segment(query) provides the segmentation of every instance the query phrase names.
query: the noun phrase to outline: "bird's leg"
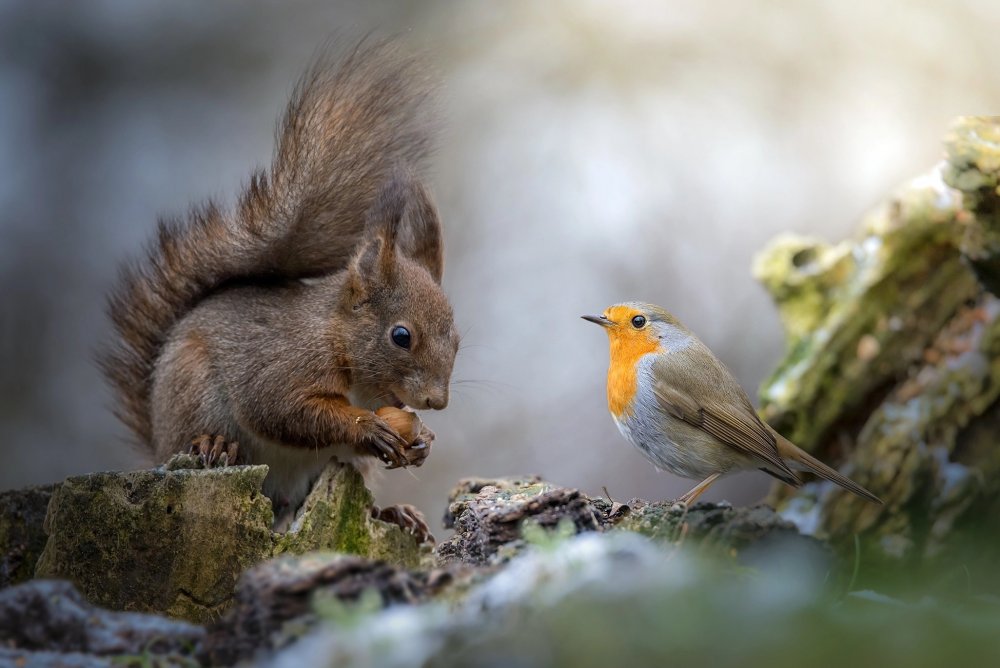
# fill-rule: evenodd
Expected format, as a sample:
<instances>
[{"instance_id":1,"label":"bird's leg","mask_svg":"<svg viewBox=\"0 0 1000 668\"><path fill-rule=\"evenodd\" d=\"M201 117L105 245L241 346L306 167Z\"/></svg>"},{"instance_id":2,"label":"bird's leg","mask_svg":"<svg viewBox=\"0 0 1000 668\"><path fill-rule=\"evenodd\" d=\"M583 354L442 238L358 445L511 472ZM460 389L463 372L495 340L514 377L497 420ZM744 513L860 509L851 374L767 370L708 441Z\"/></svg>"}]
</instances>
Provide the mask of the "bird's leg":
<instances>
[{"instance_id":1,"label":"bird's leg","mask_svg":"<svg viewBox=\"0 0 1000 668\"><path fill-rule=\"evenodd\" d=\"M693 488L674 501L672 508L678 508L684 510L692 505L697 498L709 488L721 475L721 473L714 473L701 482Z\"/></svg>"}]
</instances>

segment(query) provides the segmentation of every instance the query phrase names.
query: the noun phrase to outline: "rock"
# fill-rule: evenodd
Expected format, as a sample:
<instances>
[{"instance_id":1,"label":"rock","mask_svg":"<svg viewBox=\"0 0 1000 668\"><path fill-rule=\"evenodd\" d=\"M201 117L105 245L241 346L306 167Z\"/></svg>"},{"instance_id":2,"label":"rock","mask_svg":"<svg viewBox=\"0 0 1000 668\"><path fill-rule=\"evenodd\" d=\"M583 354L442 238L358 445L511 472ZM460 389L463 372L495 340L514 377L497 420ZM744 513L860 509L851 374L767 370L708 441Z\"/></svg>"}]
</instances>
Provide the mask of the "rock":
<instances>
[{"instance_id":1,"label":"rock","mask_svg":"<svg viewBox=\"0 0 1000 668\"><path fill-rule=\"evenodd\" d=\"M29 580L34 574L36 563L45 546L46 536L43 525L47 507L53 491L58 485L47 485L0 493L0 589Z\"/></svg>"},{"instance_id":2,"label":"rock","mask_svg":"<svg viewBox=\"0 0 1000 668\"><path fill-rule=\"evenodd\" d=\"M238 660L250 658L256 651L277 649L292 642L316 625L319 619L317 612L330 602L345 603L359 602L366 595L369 608L405 603L412 604L424 600L430 589L427 573L413 574L382 562L359 557L326 553L314 553L304 556L285 556L258 565L243 575L237 588L236 605L223 618L213 625L205 646L204 659L212 665L230 665Z\"/></svg>"},{"instance_id":3,"label":"rock","mask_svg":"<svg viewBox=\"0 0 1000 668\"><path fill-rule=\"evenodd\" d=\"M853 554L858 538L865 575L885 584L887 577L915 571L898 566L964 568L962 577L1000 585L992 564L1000 555L995 537L1000 530L1000 452L995 437L1000 417L1000 301L994 295L1000 282L1000 119L963 117L946 140L947 160L923 177L914 180L866 218L856 238L836 245L789 237L778 238L755 262L755 273L775 298L789 339L786 357L762 387L762 413L779 431L882 497L885 506L873 505L827 483L806 486L797 497L791 489L775 489L771 499L802 528L825 538L842 554Z\"/></svg>"},{"instance_id":4,"label":"rock","mask_svg":"<svg viewBox=\"0 0 1000 668\"><path fill-rule=\"evenodd\" d=\"M372 498L359 474L351 467L333 462L325 471L287 534L273 534L271 502L260 492L267 466L240 466L212 469L161 469L123 473L102 473L70 478L54 491L45 524L49 539L36 567L37 577L70 579L92 603L112 608L158 612L199 623L215 619L230 605L237 580L246 569L276 554L322 549L349 552L411 566L419 563L422 551L415 538L398 527L371 518Z\"/></svg>"},{"instance_id":5,"label":"rock","mask_svg":"<svg viewBox=\"0 0 1000 668\"><path fill-rule=\"evenodd\" d=\"M473 478L462 480L449 496L449 505L445 520L445 527L455 529L455 535L437 547L436 552L440 564L462 563L472 565L486 565L504 558L523 546L522 533L526 520L542 528L554 528L561 523L572 527L575 532L599 530L602 525L600 517L587 497L574 489L559 487L543 481L537 476L515 478L483 479Z\"/></svg>"},{"instance_id":6,"label":"rock","mask_svg":"<svg viewBox=\"0 0 1000 668\"><path fill-rule=\"evenodd\" d=\"M99 657L120 658L124 655L144 656L151 660L181 659L189 655L205 634L202 628L186 623L138 613L111 612L92 606L69 582L37 580L0 591L0 664L14 666L48 665L71 666L111 665Z\"/></svg>"}]
</instances>

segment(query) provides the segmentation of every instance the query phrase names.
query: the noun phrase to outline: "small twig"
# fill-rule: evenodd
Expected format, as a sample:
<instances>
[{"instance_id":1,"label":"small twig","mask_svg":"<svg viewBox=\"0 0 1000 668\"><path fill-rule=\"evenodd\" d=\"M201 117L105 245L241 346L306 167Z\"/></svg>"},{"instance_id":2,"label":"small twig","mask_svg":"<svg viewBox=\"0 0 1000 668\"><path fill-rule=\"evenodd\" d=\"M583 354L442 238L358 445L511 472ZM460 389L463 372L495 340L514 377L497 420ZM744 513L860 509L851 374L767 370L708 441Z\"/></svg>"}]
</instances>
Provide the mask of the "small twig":
<instances>
[{"instance_id":1,"label":"small twig","mask_svg":"<svg viewBox=\"0 0 1000 668\"><path fill-rule=\"evenodd\" d=\"M858 534L854 533L854 539L855 555L852 575L847 588L848 594L852 591L858 576L860 568L860 540Z\"/></svg>"}]
</instances>

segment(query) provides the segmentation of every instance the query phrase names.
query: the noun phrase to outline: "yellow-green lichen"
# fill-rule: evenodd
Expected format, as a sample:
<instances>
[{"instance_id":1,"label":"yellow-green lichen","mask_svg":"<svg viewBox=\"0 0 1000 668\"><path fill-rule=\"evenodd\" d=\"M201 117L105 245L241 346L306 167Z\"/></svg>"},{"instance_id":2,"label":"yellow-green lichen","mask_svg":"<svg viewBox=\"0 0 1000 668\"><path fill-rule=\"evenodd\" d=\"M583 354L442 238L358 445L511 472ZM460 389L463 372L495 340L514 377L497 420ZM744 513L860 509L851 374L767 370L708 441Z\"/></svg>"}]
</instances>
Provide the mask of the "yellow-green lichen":
<instances>
[{"instance_id":1,"label":"yellow-green lichen","mask_svg":"<svg viewBox=\"0 0 1000 668\"><path fill-rule=\"evenodd\" d=\"M955 122L945 142L948 160L944 173L944 182L961 191L966 215L960 218L960 248L983 284L995 294L1000 292L1000 117L961 117Z\"/></svg>"},{"instance_id":2,"label":"yellow-green lichen","mask_svg":"<svg viewBox=\"0 0 1000 668\"><path fill-rule=\"evenodd\" d=\"M975 277L962 261L954 241L954 225L960 199L933 174L910 185L891 202L868 216L857 241L831 246L783 237L755 260L756 273L775 298L789 337L789 353L760 389L764 416L788 437L807 449L815 449L839 420L861 406L872 393L901 375L959 306L978 292Z\"/></svg>"},{"instance_id":3,"label":"yellow-green lichen","mask_svg":"<svg viewBox=\"0 0 1000 668\"><path fill-rule=\"evenodd\" d=\"M833 246L780 239L757 260L758 275L775 299L790 338L786 357L762 388L763 415L782 433L827 460L883 498L885 506L870 504L826 483L806 491L816 501L808 523L842 552L853 552L856 543L870 571L887 565L883 575L897 572L900 560L916 564L947 561L946 555L961 561L966 573L986 577L1000 549L983 549L990 539L958 557L955 546L973 535L994 535L1000 530L995 511L1000 505L1000 453L994 436L1000 426L1000 304L995 297L1000 285L1000 118L970 117L958 119L946 142L947 161L899 191L892 200L869 215L855 239ZM791 492L785 490L774 494L776 501ZM818 250L800 255L807 246Z\"/></svg>"},{"instance_id":4,"label":"yellow-green lichen","mask_svg":"<svg viewBox=\"0 0 1000 668\"><path fill-rule=\"evenodd\" d=\"M899 386L871 415L857 437L856 454L852 475L861 483L880 491L887 505L878 507L838 490L832 490L823 508L821 531L838 543L856 534L896 548L895 557L919 560L942 553L953 530L998 493L995 481L1000 474L1000 453L991 429L976 435L963 433L966 427L993 407L1000 396L1000 301L991 295L984 295L978 305L962 314L960 323L941 334L940 345L950 351L923 365L907 382ZM965 456L959 449L979 448L974 458Z\"/></svg>"}]
</instances>

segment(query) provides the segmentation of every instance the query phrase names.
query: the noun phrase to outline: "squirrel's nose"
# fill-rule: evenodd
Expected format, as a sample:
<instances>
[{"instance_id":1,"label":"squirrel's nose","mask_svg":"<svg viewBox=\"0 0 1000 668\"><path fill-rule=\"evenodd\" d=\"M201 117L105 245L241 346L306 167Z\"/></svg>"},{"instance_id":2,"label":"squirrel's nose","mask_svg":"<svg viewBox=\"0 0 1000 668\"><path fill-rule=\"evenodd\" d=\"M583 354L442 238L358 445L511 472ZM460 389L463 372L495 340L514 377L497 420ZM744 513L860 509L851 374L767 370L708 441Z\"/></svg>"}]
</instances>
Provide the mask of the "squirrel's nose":
<instances>
[{"instance_id":1,"label":"squirrel's nose","mask_svg":"<svg viewBox=\"0 0 1000 668\"><path fill-rule=\"evenodd\" d=\"M442 392L429 395L425 397L425 406L430 409L439 410L444 409L448 403L448 392L447 388Z\"/></svg>"}]
</instances>

